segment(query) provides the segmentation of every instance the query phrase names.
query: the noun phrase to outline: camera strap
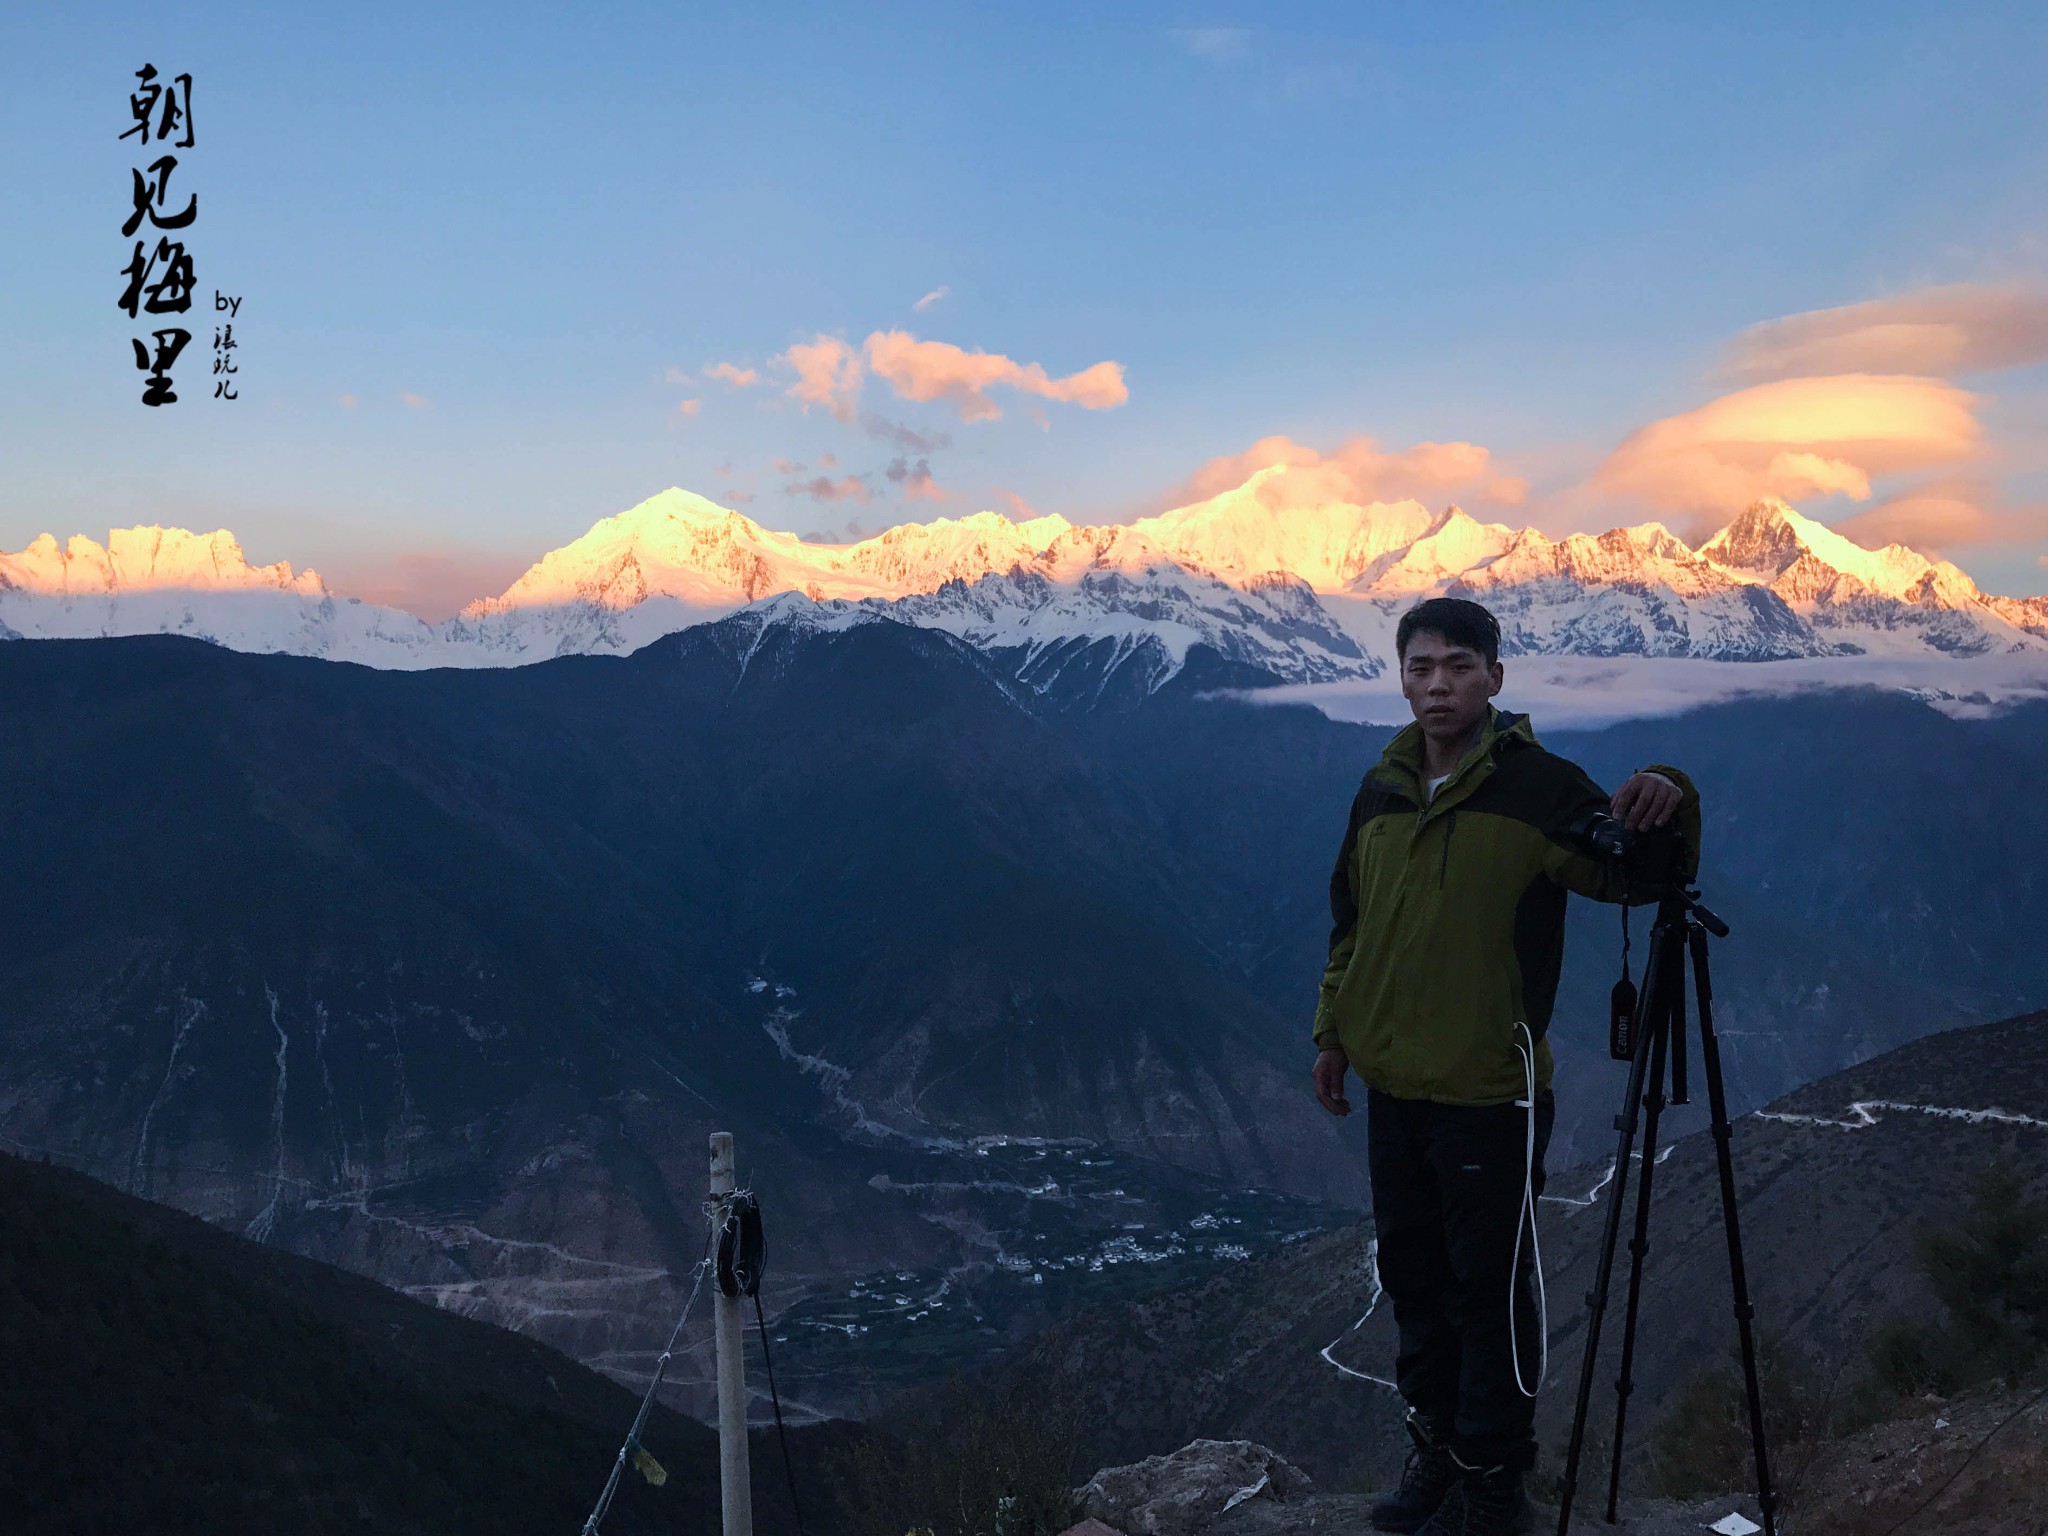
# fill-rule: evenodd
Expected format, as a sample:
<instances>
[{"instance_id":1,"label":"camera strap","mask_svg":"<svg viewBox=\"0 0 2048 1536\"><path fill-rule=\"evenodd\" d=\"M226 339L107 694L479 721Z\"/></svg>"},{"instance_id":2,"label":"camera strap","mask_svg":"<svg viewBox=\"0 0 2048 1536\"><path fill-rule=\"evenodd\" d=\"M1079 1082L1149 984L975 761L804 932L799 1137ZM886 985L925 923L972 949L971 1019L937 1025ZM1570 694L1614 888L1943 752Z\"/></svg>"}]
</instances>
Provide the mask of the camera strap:
<instances>
[{"instance_id":1,"label":"camera strap","mask_svg":"<svg viewBox=\"0 0 2048 1536\"><path fill-rule=\"evenodd\" d=\"M1626 900L1628 893L1625 888L1621 912L1623 946L1621 976L1612 990L1610 1004L1610 1055L1613 1060L1623 1061L1632 1060L1634 1055L1638 1007L1638 993L1630 975L1630 942L1629 909Z\"/></svg>"}]
</instances>

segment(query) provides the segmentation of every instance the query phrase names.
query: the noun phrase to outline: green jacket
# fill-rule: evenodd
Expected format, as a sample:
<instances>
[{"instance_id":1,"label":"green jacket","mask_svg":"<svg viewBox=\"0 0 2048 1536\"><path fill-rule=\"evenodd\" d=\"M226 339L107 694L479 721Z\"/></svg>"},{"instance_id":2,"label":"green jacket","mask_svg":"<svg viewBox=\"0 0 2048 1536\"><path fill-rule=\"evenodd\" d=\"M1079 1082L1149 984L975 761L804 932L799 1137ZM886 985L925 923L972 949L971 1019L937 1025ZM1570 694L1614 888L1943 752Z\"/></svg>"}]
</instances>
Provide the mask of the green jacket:
<instances>
[{"instance_id":1,"label":"green jacket","mask_svg":"<svg viewBox=\"0 0 2048 1536\"><path fill-rule=\"evenodd\" d=\"M1618 869L1567 844L1567 830L1586 810L1607 810L1610 800L1576 764L1542 749L1526 718L1491 707L1480 738L1433 797L1427 795L1421 727L1413 723L1395 736L1358 791L1331 878L1333 931L1313 1029L1317 1048L1340 1047L1365 1083L1395 1097L1475 1106L1513 1101L1526 1092L1519 1022L1534 1036L1538 1091L1549 1086L1554 1062L1546 1034L1561 970L1567 892L1611 902L1653 900L1655 891L1628 890ZM1683 791L1675 822L1685 847L1684 869L1696 873L1700 846L1700 800L1691 780L1673 767L1654 766Z\"/></svg>"}]
</instances>

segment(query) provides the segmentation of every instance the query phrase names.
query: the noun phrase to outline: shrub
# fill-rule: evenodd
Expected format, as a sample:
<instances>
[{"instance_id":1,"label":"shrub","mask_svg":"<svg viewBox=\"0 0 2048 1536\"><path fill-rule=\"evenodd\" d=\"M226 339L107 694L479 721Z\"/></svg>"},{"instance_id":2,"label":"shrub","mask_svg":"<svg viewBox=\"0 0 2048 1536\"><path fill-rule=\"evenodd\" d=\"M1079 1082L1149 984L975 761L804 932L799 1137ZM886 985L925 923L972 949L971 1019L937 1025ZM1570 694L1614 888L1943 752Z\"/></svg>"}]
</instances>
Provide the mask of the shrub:
<instances>
[{"instance_id":1,"label":"shrub","mask_svg":"<svg viewBox=\"0 0 2048 1536\"><path fill-rule=\"evenodd\" d=\"M2024 1180L2007 1164L1987 1171L1978 1181L1972 1208L1956 1231L1922 1230L1915 1248L1935 1294L1949 1316L1949 1338L1956 1355L1956 1369L1968 1380L1983 1380L1997 1374L2015 1386L2048 1344L2048 1202L2028 1200Z\"/></svg>"},{"instance_id":2,"label":"shrub","mask_svg":"<svg viewBox=\"0 0 2048 1536\"><path fill-rule=\"evenodd\" d=\"M1754 1487L1755 1476L1746 1391L1738 1355L1731 1364L1697 1373L1686 1382L1656 1433L1651 1460L1664 1493L1673 1498L1690 1499ZM1757 1342L1759 1389L1769 1450L1817 1438L1826 1430L1827 1402L1808 1363L1770 1334Z\"/></svg>"},{"instance_id":3,"label":"shrub","mask_svg":"<svg viewBox=\"0 0 2048 1536\"><path fill-rule=\"evenodd\" d=\"M1900 1397L1918 1396L1931 1391L1946 1397L1961 1384L1941 1329L1919 1320L1893 1319L1881 1325L1872 1335L1866 1347L1874 1377L1887 1393Z\"/></svg>"},{"instance_id":4,"label":"shrub","mask_svg":"<svg viewBox=\"0 0 2048 1536\"><path fill-rule=\"evenodd\" d=\"M1999 1377L2015 1386L2048 1348L2048 1202L2028 1199L2024 1180L2011 1165L1989 1168L1977 1181L1969 1211L1954 1229L1923 1227L1916 1236L1914 1249L1943 1315L1936 1321L1892 1319L1875 1330L1866 1346L1875 1396L1910 1397L1931 1391L1944 1395Z\"/></svg>"},{"instance_id":5,"label":"shrub","mask_svg":"<svg viewBox=\"0 0 2048 1536\"><path fill-rule=\"evenodd\" d=\"M841 1501L862 1536L903 1536L910 1531L930 1536L1055 1536L1073 1523L1075 1513L1069 1474L1076 1447L1074 1427L1007 1403L973 1403L950 1415L944 1426L932 1425L904 1440L864 1439L835 1468Z\"/></svg>"}]
</instances>

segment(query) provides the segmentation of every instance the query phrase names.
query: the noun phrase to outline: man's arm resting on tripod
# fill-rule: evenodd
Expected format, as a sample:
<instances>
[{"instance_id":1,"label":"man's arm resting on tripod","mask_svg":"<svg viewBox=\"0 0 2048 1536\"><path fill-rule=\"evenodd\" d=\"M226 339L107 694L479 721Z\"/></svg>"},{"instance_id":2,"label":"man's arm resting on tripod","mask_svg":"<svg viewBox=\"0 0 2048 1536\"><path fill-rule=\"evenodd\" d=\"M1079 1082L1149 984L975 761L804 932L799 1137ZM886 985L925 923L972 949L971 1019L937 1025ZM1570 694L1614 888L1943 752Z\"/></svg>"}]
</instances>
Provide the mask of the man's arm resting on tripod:
<instances>
[{"instance_id":1,"label":"man's arm resting on tripod","mask_svg":"<svg viewBox=\"0 0 2048 1536\"><path fill-rule=\"evenodd\" d=\"M1578 792L1546 839L1545 871L1553 881L1580 895L1607 902L1638 904L1656 900L1659 894L1656 888L1629 882L1621 868L1562 840L1565 831L1589 811L1605 811L1636 831L1667 824L1675 827L1682 847L1681 868L1688 882L1697 874L1702 838L1700 796L1690 777L1671 765L1656 764L1637 771L1610 799L1584 772L1578 772ZM1678 791L1675 805L1669 804L1670 789Z\"/></svg>"}]
</instances>

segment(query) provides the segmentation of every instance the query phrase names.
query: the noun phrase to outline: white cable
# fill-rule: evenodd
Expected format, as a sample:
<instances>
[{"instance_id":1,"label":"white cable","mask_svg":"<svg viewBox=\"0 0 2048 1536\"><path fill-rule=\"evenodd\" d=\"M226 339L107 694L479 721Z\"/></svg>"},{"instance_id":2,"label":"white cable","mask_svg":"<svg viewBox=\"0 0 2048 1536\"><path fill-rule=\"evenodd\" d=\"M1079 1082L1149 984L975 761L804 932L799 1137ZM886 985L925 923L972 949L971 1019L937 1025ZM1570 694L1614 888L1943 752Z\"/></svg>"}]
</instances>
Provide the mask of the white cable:
<instances>
[{"instance_id":1,"label":"white cable","mask_svg":"<svg viewBox=\"0 0 2048 1536\"><path fill-rule=\"evenodd\" d=\"M1536 1199L1533 1183L1537 1115L1533 1038L1524 1022L1514 1025L1530 1043L1526 1050L1519 1040L1514 1047L1524 1057L1527 1098L1516 1103L1528 1111L1525 1147L1525 1183L1510 1271L1508 1293L1511 1353L1517 1387L1525 1397L1535 1398L1547 1378L1547 1302L1536 1222ZM1527 1228L1534 1260L1539 1326L1539 1366L1535 1388L1525 1385L1520 1358L1518 1328L1515 1312L1516 1285L1523 1228Z\"/></svg>"}]
</instances>

